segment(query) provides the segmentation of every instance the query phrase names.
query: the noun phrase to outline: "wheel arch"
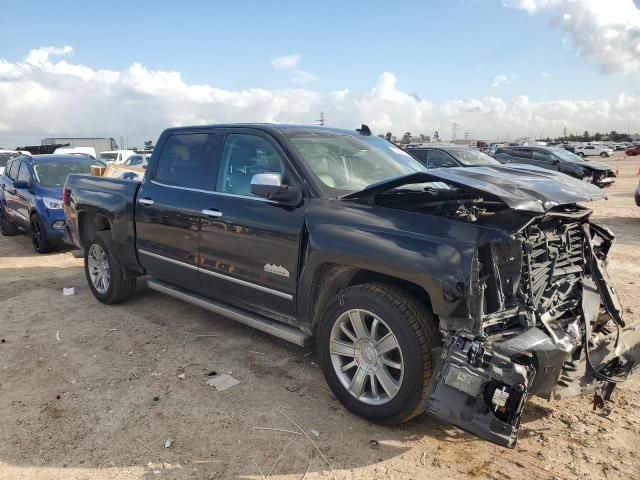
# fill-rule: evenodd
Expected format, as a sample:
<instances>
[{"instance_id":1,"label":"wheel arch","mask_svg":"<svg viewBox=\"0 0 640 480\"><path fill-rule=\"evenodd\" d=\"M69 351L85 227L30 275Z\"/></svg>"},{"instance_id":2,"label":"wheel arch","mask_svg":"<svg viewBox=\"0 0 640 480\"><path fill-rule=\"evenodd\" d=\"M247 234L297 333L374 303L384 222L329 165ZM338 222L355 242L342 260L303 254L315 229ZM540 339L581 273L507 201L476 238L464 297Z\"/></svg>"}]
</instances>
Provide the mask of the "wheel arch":
<instances>
[{"instance_id":1,"label":"wheel arch","mask_svg":"<svg viewBox=\"0 0 640 480\"><path fill-rule=\"evenodd\" d=\"M313 280L308 298L308 307L306 323L314 336L323 314L330 298L346 288L356 285L370 283L386 284L410 294L421 302L434 314L434 318L437 323L437 317L433 310L431 296L423 286L405 279L374 270L357 266L326 262L317 268L313 276Z\"/></svg>"},{"instance_id":2,"label":"wheel arch","mask_svg":"<svg viewBox=\"0 0 640 480\"><path fill-rule=\"evenodd\" d=\"M103 231L112 230L111 222L109 220L107 216L96 213L79 212L77 221L78 225L79 240L83 248L86 249L90 240L96 232Z\"/></svg>"}]
</instances>

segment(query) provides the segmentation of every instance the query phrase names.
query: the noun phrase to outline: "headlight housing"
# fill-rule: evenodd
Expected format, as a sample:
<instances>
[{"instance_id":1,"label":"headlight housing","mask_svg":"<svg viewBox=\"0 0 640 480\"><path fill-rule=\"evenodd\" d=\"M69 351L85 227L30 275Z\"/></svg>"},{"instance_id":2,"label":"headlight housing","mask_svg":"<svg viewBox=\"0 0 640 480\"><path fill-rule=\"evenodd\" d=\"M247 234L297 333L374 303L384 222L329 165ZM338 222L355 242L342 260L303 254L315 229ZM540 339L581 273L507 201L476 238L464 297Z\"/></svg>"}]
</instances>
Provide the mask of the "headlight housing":
<instances>
[{"instance_id":1,"label":"headlight housing","mask_svg":"<svg viewBox=\"0 0 640 480\"><path fill-rule=\"evenodd\" d=\"M47 209L54 210L63 208L63 204L61 199L54 198L48 197L43 197L43 201Z\"/></svg>"}]
</instances>

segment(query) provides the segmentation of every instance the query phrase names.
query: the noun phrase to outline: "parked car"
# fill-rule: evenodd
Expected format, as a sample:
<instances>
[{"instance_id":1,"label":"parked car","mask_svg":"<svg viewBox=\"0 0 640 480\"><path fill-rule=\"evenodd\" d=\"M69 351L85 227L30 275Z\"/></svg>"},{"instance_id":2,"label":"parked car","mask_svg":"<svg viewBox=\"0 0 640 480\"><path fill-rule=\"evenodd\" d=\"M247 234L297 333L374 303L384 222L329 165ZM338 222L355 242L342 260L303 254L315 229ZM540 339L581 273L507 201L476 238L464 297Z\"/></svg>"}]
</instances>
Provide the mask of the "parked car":
<instances>
[{"instance_id":1,"label":"parked car","mask_svg":"<svg viewBox=\"0 0 640 480\"><path fill-rule=\"evenodd\" d=\"M381 138L347 130L287 125L246 124L167 129L160 137L142 182L70 174L65 187L64 204L68 235L85 253L85 274L93 295L106 305L125 301L135 294L136 279L145 276L146 286L303 346L314 336L320 365L334 394L348 409L369 420L387 424L401 423L425 411L496 443L514 447L527 395L573 395L625 377L639 353L640 329L619 332L622 310L603 268L614 234L589 220L590 210L575 203L605 198L600 188L553 171L492 166L428 170L413 157Z\"/></svg>"},{"instance_id":2,"label":"parked car","mask_svg":"<svg viewBox=\"0 0 640 480\"><path fill-rule=\"evenodd\" d=\"M135 166L145 168L147 167L150 155L151 154L136 154L127 158L123 163L123 165L130 166Z\"/></svg>"},{"instance_id":3,"label":"parked car","mask_svg":"<svg viewBox=\"0 0 640 480\"><path fill-rule=\"evenodd\" d=\"M536 146L538 147L505 147L497 150L494 158L502 163L534 165L543 168L557 171L594 184L600 187L606 187L613 184L616 176L611 167L603 163L589 162L563 149L557 148Z\"/></svg>"},{"instance_id":4,"label":"parked car","mask_svg":"<svg viewBox=\"0 0 640 480\"><path fill-rule=\"evenodd\" d=\"M112 161L122 165L129 157L137 153L133 150L117 150L115 151L104 151L99 153L98 156L99 159L105 162L110 162Z\"/></svg>"},{"instance_id":5,"label":"parked car","mask_svg":"<svg viewBox=\"0 0 640 480\"><path fill-rule=\"evenodd\" d=\"M475 149L466 147L450 146L431 146L427 147L423 147L407 149L407 152L417 159L427 168L454 167L491 166L498 166L502 164L490 156Z\"/></svg>"},{"instance_id":6,"label":"parked car","mask_svg":"<svg viewBox=\"0 0 640 480\"><path fill-rule=\"evenodd\" d=\"M22 155L19 151L0 149L0 175L2 175L4 171L6 165L9 160L17 157Z\"/></svg>"},{"instance_id":7,"label":"parked car","mask_svg":"<svg viewBox=\"0 0 640 480\"><path fill-rule=\"evenodd\" d=\"M575 148L573 145L567 144L563 144L559 145L559 147L572 153L575 153Z\"/></svg>"},{"instance_id":8,"label":"parked car","mask_svg":"<svg viewBox=\"0 0 640 480\"><path fill-rule=\"evenodd\" d=\"M625 148L625 154L629 156L631 156L640 155L640 144L635 144L637 145L631 145Z\"/></svg>"},{"instance_id":9,"label":"parked car","mask_svg":"<svg viewBox=\"0 0 640 480\"><path fill-rule=\"evenodd\" d=\"M33 157L22 156L13 158L8 162L5 172L0 178L0 233L5 236L16 235L21 227L31 233L33 247L39 253L47 253L56 248L63 240L65 223L62 202L62 188L68 173L89 173L91 165L96 164L96 160L84 155L38 155Z\"/></svg>"},{"instance_id":10,"label":"parked car","mask_svg":"<svg viewBox=\"0 0 640 480\"><path fill-rule=\"evenodd\" d=\"M575 148L574 153L580 157L593 156L599 156L603 158L610 157L613 153L613 149L607 146L597 145L586 145Z\"/></svg>"},{"instance_id":11,"label":"parked car","mask_svg":"<svg viewBox=\"0 0 640 480\"><path fill-rule=\"evenodd\" d=\"M55 155L84 155L96 158L96 153L94 147L76 147L66 146L57 148L54 152Z\"/></svg>"}]
</instances>

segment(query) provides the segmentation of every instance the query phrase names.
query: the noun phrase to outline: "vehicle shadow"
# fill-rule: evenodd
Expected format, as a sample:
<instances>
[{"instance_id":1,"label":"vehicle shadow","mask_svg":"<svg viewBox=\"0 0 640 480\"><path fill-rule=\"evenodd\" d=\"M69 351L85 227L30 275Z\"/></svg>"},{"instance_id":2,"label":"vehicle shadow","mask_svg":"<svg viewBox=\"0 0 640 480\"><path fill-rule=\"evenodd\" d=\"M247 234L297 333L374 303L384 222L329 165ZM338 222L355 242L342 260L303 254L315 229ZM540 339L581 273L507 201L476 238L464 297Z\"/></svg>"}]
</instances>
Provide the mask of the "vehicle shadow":
<instances>
[{"instance_id":1,"label":"vehicle shadow","mask_svg":"<svg viewBox=\"0 0 640 480\"><path fill-rule=\"evenodd\" d=\"M640 245L640 215L625 217L621 216L597 217L593 219L594 223L608 227L616 236L616 243L622 245ZM634 203L633 207L637 208ZM637 210L640 214L640 209Z\"/></svg>"}]
</instances>

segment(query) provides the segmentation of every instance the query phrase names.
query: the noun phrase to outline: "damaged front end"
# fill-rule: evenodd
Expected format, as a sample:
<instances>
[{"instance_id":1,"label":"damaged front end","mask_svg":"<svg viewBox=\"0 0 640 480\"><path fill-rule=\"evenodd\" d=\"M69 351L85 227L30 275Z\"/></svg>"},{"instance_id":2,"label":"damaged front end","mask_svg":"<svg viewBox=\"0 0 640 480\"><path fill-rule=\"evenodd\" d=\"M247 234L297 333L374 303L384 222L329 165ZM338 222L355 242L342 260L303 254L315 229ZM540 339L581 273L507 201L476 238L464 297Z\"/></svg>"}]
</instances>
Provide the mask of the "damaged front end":
<instances>
[{"instance_id":1,"label":"damaged front end","mask_svg":"<svg viewBox=\"0 0 640 480\"><path fill-rule=\"evenodd\" d=\"M541 215L532 216L513 232L510 241L490 241L477 247L470 268L468 304L470 327L445 333L448 341L440 360L441 364L425 407L428 412L492 442L509 447L515 446L521 416L528 394L557 398L600 390L609 395L615 385L628 377L640 359L640 331L625 325L619 300L607 277L604 261L615 238L610 230L589 222L590 210L575 204L554 208Z\"/></svg>"}]
</instances>

